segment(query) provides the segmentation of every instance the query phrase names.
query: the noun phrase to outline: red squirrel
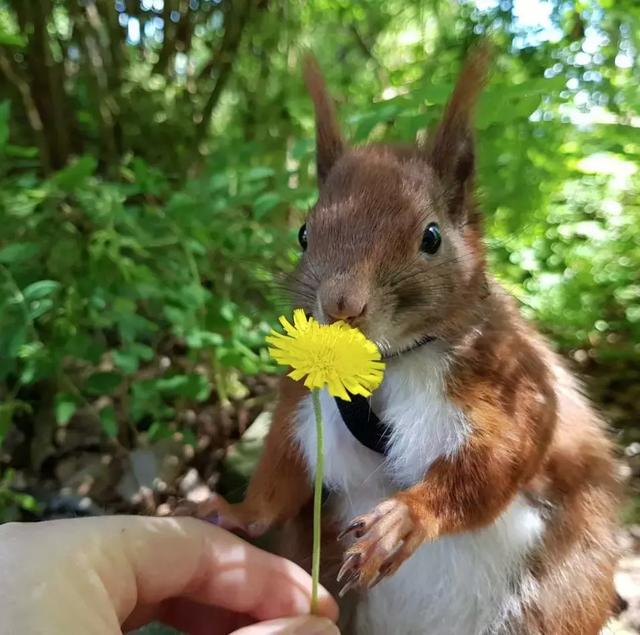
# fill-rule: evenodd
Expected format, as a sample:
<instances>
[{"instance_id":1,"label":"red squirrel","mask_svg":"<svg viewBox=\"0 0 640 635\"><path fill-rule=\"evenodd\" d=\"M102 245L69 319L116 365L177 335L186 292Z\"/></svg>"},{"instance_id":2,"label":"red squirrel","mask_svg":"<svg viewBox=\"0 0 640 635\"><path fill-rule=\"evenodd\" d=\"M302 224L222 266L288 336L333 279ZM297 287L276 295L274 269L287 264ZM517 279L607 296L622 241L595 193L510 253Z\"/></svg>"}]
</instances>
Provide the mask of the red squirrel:
<instances>
[{"instance_id":1,"label":"red squirrel","mask_svg":"<svg viewBox=\"0 0 640 635\"><path fill-rule=\"evenodd\" d=\"M543 338L520 316L515 304L487 272L480 214L474 200L474 145L472 127L473 109L487 75L488 51L480 48L468 58L439 125L425 143L409 147L375 144L354 148L345 143L321 74L313 59L306 62L305 78L315 109L319 197L299 235L302 253L295 276L294 303L323 323L343 320L357 327L378 345L386 362L385 378L367 406L386 427L384 452L365 446L347 426L334 399L322 392L326 446L324 523L326 532L325 578L336 576L345 601L344 630L358 635L413 634L444 635L596 635L605 623L614 605L613 573L616 559L615 522L619 485L617 465L602 422L567 369ZM273 527L301 523L312 494L315 459L315 430L309 392L300 384L285 377L265 447L243 502L233 506L217 495L197 510L199 517L215 515L221 525L257 536ZM335 545L347 541L339 562L334 559ZM340 529L342 542L333 542Z\"/></svg>"}]
</instances>

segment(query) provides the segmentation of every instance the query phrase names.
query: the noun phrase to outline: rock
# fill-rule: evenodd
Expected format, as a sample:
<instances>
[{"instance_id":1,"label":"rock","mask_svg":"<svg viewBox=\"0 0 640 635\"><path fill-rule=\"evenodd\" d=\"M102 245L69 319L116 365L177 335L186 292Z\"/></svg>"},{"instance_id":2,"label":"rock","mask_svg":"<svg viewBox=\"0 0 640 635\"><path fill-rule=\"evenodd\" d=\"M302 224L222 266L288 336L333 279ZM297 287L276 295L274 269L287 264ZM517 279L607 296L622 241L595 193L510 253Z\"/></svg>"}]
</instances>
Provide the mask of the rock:
<instances>
[{"instance_id":1,"label":"rock","mask_svg":"<svg viewBox=\"0 0 640 635\"><path fill-rule=\"evenodd\" d=\"M172 507L167 503L163 503L159 505L158 506L156 510L156 515L159 516L167 516L171 515L172 511Z\"/></svg>"},{"instance_id":2,"label":"rock","mask_svg":"<svg viewBox=\"0 0 640 635\"><path fill-rule=\"evenodd\" d=\"M200 484L201 482L198 472L195 468L190 468L181 480L179 484L179 489L182 493L182 494L186 495Z\"/></svg>"},{"instance_id":3,"label":"rock","mask_svg":"<svg viewBox=\"0 0 640 635\"><path fill-rule=\"evenodd\" d=\"M117 486L118 493L128 501L139 501L141 497L145 500L149 498L149 492L155 492L164 493L178 478L183 468L185 460L182 443L171 438L167 438L159 441L150 446L133 450L127 457L125 470L122 478Z\"/></svg>"},{"instance_id":4,"label":"rock","mask_svg":"<svg viewBox=\"0 0 640 635\"><path fill-rule=\"evenodd\" d=\"M106 512L88 497L84 497L61 493L45 501L44 512L47 519L66 518L71 518L102 515Z\"/></svg>"},{"instance_id":5,"label":"rock","mask_svg":"<svg viewBox=\"0 0 640 635\"><path fill-rule=\"evenodd\" d=\"M260 414L248 428L241 438L229 448L224 460L222 473L223 479L220 484L222 492L227 492L231 501L240 497L249 478L253 472L262 450L263 444L271 423L271 413L265 411Z\"/></svg>"},{"instance_id":6,"label":"rock","mask_svg":"<svg viewBox=\"0 0 640 635\"><path fill-rule=\"evenodd\" d=\"M113 493L121 474L121 467L112 455L88 452L83 452L60 459L55 467L54 472L56 477L60 483L61 489L82 497L89 497L93 500L103 503L113 498Z\"/></svg>"},{"instance_id":7,"label":"rock","mask_svg":"<svg viewBox=\"0 0 640 635\"><path fill-rule=\"evenodd\" d=\"M201 484L190 491L187 495L187 500L196 503L200 503L205 501L211 497L213 493L211 489L205 484Z\"/></svg>"},{"instance_id":8,"label":"rock","mask_svg":"<svg viewBox=\"0 0 640 635\"><path fill-rule=\"evenodd\" d=\"M94 411L88 408L78 410L72 418L70 422L65 426L58 426L55 432L56 444L66 453L94 447L108 446L109 442L100 425L100 423Z\"/></svg>"}]
</instances>

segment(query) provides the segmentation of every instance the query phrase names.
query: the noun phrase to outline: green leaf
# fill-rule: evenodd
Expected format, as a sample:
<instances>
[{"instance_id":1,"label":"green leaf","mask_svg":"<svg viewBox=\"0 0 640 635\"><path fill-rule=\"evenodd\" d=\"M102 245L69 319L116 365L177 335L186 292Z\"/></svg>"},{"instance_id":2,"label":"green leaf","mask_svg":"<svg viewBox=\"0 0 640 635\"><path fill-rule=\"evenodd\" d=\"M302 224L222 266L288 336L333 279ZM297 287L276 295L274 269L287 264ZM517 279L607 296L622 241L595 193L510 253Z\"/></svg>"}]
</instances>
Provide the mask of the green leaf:
<instances>
[{"instance_id":1,"label":"green leaf","mask_svg":"<svg viewBox=\"0 0 640 635\"><path fill-rule=\"evenodd\" d=\"M30 146L18 146L10 144L5 145L5 152L6 156L15 158L26 159L35 159L39 154L38 148Z\"/></svg>"},{"instance_id":2,"label":"green leaf","mask_svg":"<svg viewBox=\"0 0 640 635\"><path fill-rule=\"evenodd\" d=\"M0 332L0 354L1 352L0 358L8 358L17 357L19 350L29 341L29 334L28 323L25 323L19 324L14 324L11 329L11 330L5 333Z\"/></svg>"},{"instance_id":3,"label":"green leaf","mask_svg":"<svg viewBox=\"0 0 640 635\"><path fill-rule=\"evenodd\" d=\"M97 372L90 376L87 381L85 387L88 392L94 396L111 394L122 382L122 377L119 373L113 372Z\"/></svg>"},{"instance_id":4,"label":"green leaf","mask_svg":"<svg viewBox=\"0 0 640 635\"><path fill-rule=\"evenodd\" d=\"M314 143L312 139L301 139L296 140L293 146L291 153L293 159L298 160L306 156L311 156L314 150Z\"/></svg>"},{"instance_id":5,"label":"green leaf","mask_svg":"<svg viewBox=\"0 0 640 635\"><path fill-rule=\"evenodd\" d=\"M32 513L41 513L42 509L41 505L34 497L29 494L24 493L20 492L13 492L13 498L18 504L21 508Z\"/></svg>"},{"instance_id":6,"label":"green leaf","mask_svg":"<svg viewBox=\"0 0 640 635\"><path fill-rule=\"evenodd\" d=\"M272 176L276 173L272 168L263 166L251 168L244 175L244 181L252 181L264 179Z\"/></svg>"},{"instance_id":7,"label":"green leaf","mask_svg":"<svg viewBox=\"0 0 640 635\"><path fill-rule=\"evenodd\" d=\"M159 421L154 421L148 429L147 432L148 439L152 442L155 442L165 438L171 437L174 433L174 429L165 422Z\"/></svg>"},{"instance_id":8,"label":"green leaf","mask_svg":"<svg viewBox=\"0 0 640 635\"><path fill-rule=\"evenodd\" d=\"M36 207L46 196L46 192L42 189L29 189L12 197L10 207L6 210L9 215L18 218L26 218L30 216Z\"/></svg>"},{"instance_id":9,"label":"green leaf","mask_svg":"<svg viewBox=\"0 0 640 635\"><path fill-rule=\"evenodd\" d=\"M35 320L42 316L48 312L52 309L54 305L53 301L49 298L45 298L41 300L35 300L30 303L29 310L29 316L31 320Z\"/></svg>"},{"instance_id":10,"label":"green leaf","mask_svg":"<svg viewBox=\"0 0 640 635\"><path fill-rule=\"evenodd\" d=\"M203 348L208 346L213 347L220 346L224 340L220 334L213 332L199 330L189 333L185 338L187 345L191 348L196 349Z\"/></svg>"},{"instance_id":11,"label":"green leaf","mask_svg":"<svg viewBox=\"0 0 640 635\"><path fill-rule=\"evenodd\" d=\"M133 374L139 369L139 360L137 355L132 350L117 350L112 353L114 363L119 369L128 374Z\"/></svg>"},{"instance_id":12,"label":"green leaf","mask_svg":"<svg viewBox=\"0 0 640 635\"><path fill-rule=\"evenodd\" d=\"M254 215L257 220L261 220L265 216L275 207L280 203L281 199L279 195L275 193L268 192L259 196L255 199L253 207Z\"/></svg>"},{"instance_id":13,"label":"green leaf","mask_svg":"<svg viewBox=\"0 0 640 635\"><path fill-rule=\"evenodd\" d=\"M27 301L32 301L42 299L54 293L61 286L59 282L52 280L40 280L29 285L22 291L23 295Z\"/></svg>"},{"instance_id":14,"label":"green leaf","mask_svg":"<svg viewBox=\"0 0 640 635\"><path fill-rule=\"evenodd\" d=\"M151 361L154 357L154 350L150 347L146 345L134 342L130 346L131 351L135 353L138 357L140 359L144 361Z\"/></svg>"},{"instance_id":15,"label":"green leaf","mask_svg":"<svg viewBox=\"0 0 640 635\"><path fill-rule=\"evenodd\" d=\"M114 407L110 405L101 409L99 413L100 424L106 434L111 438L117 437L118 433L118 424Z\"/></svg>"},{"instance_id":16,"label":"green leaf","mask_svg":"<svg viewBox=\"0 0 640 635\"><path fill-rule=\"evenodd\" d=\"M0 263L9 265L23 262L32 259L39 253L40 249L38 244L31 242L15 242L0 249Z\"/></svg>"},{"instance_id":17,"label":"green leaf","mask_svg":"<svg viewBox=\"0 0 640 635\"><path fill-rule=\"evenodd\" d=\"M164 419L173 416L173 410L165 405L156 384L158 380L147 379L134 381L131 386L131 398L129 404L129 415L132 420L137 421L146 416L150 415L156 419Z\"/></svg>"},{"instance_id":18,"label":"green leaf","mask_svg":"<svg viewBox=\"0 0 640 635\"><path fill-rule=\"evenodd\" d=\"M68 393L59 393L55 395L54 409L55 417L58 424L64 426L68 423L77 410L77 405L74 396Z\"/></svg>"},{"instance_id":19,"label":"green leaf","mask_svg":"<svg viewBox=\"0 0 640 635\"><path fill-rule=\"evenodd\" d=\"M68 166L58 172L50 179L50 183L56 188L64 192L72 192L84 183L88 177L94 173L97 167L97 161L95 157L87 155L78 159Z\"/></svg>"},{"instance_id":20,"label":"green leaf","mask_svg":"<svg viewBox=\"0 0 640 635\"><path fill-rule=\"evenodd\" d=\"M233 321L236 315L236 308L235 304L231 302L225 301L221 306L219 312L221 317L225 320L229 322Z\"/></svg>"},{"instance_id":21,"label":"green leaf","mask_svg":"<svg viewBox=\"0 0 640 635\"><path fill-rule=\"evenodd\" d=\"M206 377L198 373L191 373L189 374L180 374L158 380L156 385L159 391L168 395L178 396L199 401L204 401L209 397L212 387Z\"/></svg>"},{"instance_id":22,"label":"green leaf","mask_svg":"<svg viewBox=\"0 0 640 635\"><path fill-rule=\"evenodd\" d=\"M18 357L21 359L27 359L35 357L45 352L43 343L39 341L32 341L21 346L18 352Z\"/></svg>"},{"instance_id":23,"label":"green leaf","mask_svg":"<svg viewBox=\"0 0 640 635\"><path fill-rule=\"evenodd\" d=\"M21 35L17 33L9 33L5 31L0 31L0 45L22 48L26 45L26 39Z\"/></svg>"}]
</instances>

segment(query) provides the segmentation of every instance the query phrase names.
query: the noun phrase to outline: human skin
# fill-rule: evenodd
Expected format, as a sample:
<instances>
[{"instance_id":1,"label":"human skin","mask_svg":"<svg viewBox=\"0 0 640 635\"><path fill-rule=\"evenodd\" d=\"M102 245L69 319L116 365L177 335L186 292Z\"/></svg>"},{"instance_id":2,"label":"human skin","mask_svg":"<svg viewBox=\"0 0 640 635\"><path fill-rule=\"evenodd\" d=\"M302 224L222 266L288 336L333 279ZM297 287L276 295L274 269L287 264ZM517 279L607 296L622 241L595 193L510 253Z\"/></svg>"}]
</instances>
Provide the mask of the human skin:
<instances>
[{"instance_id":1,"label":"human skin","mask_svg":"<svg viewBox=\"0 0 640 635\"><path fill-rule=\"evenodd\" d=\"M0 527L0 634L19 633L26 635L109 635L128 631L156 619L193 635L267 635L302 633L309 635L339 633L333 623L337 617L337 605L325 590L320 590L319 617L308 616L312 582L308 575L293 563L258 549L222 529L193 518L154 518L126 516L110 516L23 524L9 523Z\"/></svg>"}]
</instances>

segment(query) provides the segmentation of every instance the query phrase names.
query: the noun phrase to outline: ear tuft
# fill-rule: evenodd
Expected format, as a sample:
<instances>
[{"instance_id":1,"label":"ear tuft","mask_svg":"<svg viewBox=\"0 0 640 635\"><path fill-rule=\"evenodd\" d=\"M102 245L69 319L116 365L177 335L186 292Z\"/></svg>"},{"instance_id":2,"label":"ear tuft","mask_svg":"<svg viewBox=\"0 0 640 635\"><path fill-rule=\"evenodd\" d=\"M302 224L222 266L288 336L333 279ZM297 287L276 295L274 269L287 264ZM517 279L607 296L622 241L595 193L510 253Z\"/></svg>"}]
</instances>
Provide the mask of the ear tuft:
<instances>
[{"instance_id":1,"label":"ear tuft","mask_svg":"<svg viewBox=\"0 0 640 635\"><path fill-rule=\"evenodd\" d=\"M344 146L332 99L327 91L324 79L316 59L311 53L306 53L304 60L303 71L305 83L314 105L316 121L316 156L318 180L320 184L325 180L332 167L344 151Z\"/></svg>"},{"instance_id":2,"label":"ear tuft","mask_svg":"<svg viewBox=\"0 0 640 635\"><path fill-rule=\"evenodd\" d=\"M441 122L428 142L426 150L429 163L444 182L451 194L450 199L452 214L461 214L466 193L472 187L475 159L473 133L472 129L474 112L479 95L486 84L491 56L491 50L487 42L483 42L470 52L460 74L451 98L446 108Z\"/></svg>"}]
</instances>

